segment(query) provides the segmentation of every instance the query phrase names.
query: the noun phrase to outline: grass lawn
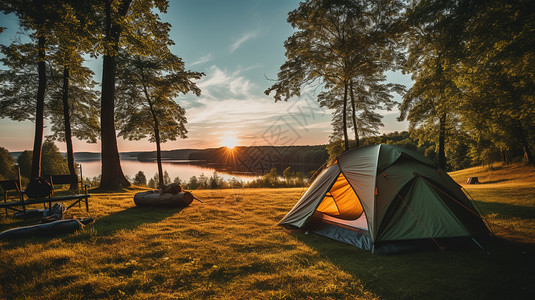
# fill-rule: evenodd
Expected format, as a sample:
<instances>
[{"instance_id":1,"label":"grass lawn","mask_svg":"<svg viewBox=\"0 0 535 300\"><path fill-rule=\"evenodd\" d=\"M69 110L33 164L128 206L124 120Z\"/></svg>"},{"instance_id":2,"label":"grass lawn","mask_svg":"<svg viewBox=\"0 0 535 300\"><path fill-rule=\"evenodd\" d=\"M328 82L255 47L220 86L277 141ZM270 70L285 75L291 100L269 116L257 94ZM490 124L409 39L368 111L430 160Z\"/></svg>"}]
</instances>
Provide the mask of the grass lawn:
<instances>
[{"instance_id":1,"label":"grass lawn","mask_svg":"<svg viewBox=\"0 0 535 300\"><path fill-rule=\"evenodd\" d=\"M394 255L377 255L313 234L286 230L276 225L304 192L304 188L272 189L201 190L193 192L204 204L194 201L190 207L179 209L135 208L132 198L136 190L111 194L91 194L89 215L84 209L74 208L67 212L69 216L96 217L95 225L81 232L56 238L38 238L15 241L0 241L0 298L41 299L76 298L196 299L201 298L244 299L307 299L402 298L445 299L458 298L487 299L491 298L514 299L533 298L535 294L535 192L533 176L510 180L500 175L484 177L486 170L468 169L451 174L460 182L470 176L479 176L483 184L466 188L479 205L497 237L489 247L490 255L479 249L452 251L419 252ZM0 231L30 222L1 217ZM521 168L525 174L531 169Z\"/></svg>"}]
</instances>

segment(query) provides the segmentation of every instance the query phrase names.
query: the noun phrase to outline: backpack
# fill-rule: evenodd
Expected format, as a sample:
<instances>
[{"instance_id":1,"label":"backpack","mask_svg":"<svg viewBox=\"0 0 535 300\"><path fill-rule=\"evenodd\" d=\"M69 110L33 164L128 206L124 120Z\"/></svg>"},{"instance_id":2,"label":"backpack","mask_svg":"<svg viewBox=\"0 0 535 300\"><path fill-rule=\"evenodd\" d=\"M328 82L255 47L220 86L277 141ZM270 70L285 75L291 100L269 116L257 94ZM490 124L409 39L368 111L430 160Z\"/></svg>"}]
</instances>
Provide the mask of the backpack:
<instances>
[{"instance_id":1,"label":"backpack","mask_svg":"<svg viewBox=\"0 0 535 300\"><path fill-rule=\"evenodd\" d=\"M45 179L38 177L34 177L36 178L32 178L26 188L25 193L29 198L44 198L50 196L52 191L52 187L49 182L48 183Z\"/></svg>"}]
</instances>

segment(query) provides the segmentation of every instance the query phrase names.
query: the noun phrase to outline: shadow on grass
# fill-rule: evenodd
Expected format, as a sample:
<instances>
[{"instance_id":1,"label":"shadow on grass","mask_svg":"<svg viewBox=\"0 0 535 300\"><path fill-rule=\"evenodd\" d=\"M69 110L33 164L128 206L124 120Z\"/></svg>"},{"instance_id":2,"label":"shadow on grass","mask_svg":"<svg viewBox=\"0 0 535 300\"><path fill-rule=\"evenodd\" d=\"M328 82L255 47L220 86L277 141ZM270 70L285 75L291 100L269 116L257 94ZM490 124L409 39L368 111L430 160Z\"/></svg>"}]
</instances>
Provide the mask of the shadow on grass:
<instances>
[{"instance_id":1,"label":"shadow on grass","mask_svg":"<svg viewBox=\"0 0 535 300\"><path fill-rule=\"evenodd\" d=\"M481 213L485 215L496 213L501 217L508 218L512 218L514 217L526 219L535 219L535 207L526 206L495 202L491 202L475 201Z\"/></svg>"},{"instance_id":2,"label":"shadow on grass","mask_svg":"<svg viewBox=\"0 0 535 300\"><path fill-rule=\"evenodd\" d=\"M418 252L390 255L372 254L352 246L348 245L311 233L307 235L301 232L291 233L299 240L318 251L320 255L361 281L366 289L385 299L405 299L409 298L432 299L463 299L508 298L520 299L532 297L535 293L533 268L535 267L535 244L516 244L503 240L494 239L488 247L492 251L490 255L479 249Z\"/></svg>"},{"instance_id":3,"label":"shadow on grass","mask_svg":"<svg viewBox=\"0 0 535 300\"><path fill-rule=\"evenodd\" d=\"M136 207L132 207L127 209L108 215L96 220L94 224L90 225L81 234L71 235L59 235L54 238L60 238L65 242L79 242L88 239L92 235L91 231L98 236L105 236L110 235L119 230L126 229L133 229L143 224L160 222L164 219L182 211L185 207L177 208L158 208L146 207L140 208ZM10 249L18 247L26 243L44 243L55 237L44 236L37 236L18 239L10 240L4 245L5 248ZM0 224L1 231L22 226L29 226L37 224L40 218L28 218L26 219L10 219L9 222Z\"/></svg>"},{"instance_id":4,"label":"shadow on grass","mask_svg":"<svg viewBox=\"0 0 535 300\"><path fill-rule=\"evenodd\" d=\"M134 189L132 188L123 188L111 189L107 189L99 187L90 187L88 191L89 194L110 194L117 193L130 192Z\"/></svg>"},{"instance_id":5,"label":"shadow on grass","mask_svg":"<svg viewBox=\"0 0 535 300\"><path fill-rule=\"evenodd\" d=\"M6 217L3 216L0 220L0 232L14 228L18 227L36 225L42 217L24 218L16 218L12 217L12 213L10 211L10 216Z\"/></svg>"},{"instance_id":6,"label":"shadow on grass","mask_svg":"<svg viewBox=\"0 0 535 300\"><path fill-rule=\"evenodd\" d=\"M173 208L140 207L133 207L108 215L96 220L96 222L92 225L93 227L99 235L108 235L113 233L118 230L125 229L132 229L147 223L156 223L161 221L164 219L182 211L185 207Z\"/></svg>"},{"instance_id":7,"label":"shadow on grass","mask_svg":"<svg viewBox=\"0 0 535 300\"><path fill-rule=\"evenodd\" d=\"M498 179L500 180L495 180L482 182L479 184L490 184L499 183L509 181L512 179Z\"/></svg>"}]
</instances>

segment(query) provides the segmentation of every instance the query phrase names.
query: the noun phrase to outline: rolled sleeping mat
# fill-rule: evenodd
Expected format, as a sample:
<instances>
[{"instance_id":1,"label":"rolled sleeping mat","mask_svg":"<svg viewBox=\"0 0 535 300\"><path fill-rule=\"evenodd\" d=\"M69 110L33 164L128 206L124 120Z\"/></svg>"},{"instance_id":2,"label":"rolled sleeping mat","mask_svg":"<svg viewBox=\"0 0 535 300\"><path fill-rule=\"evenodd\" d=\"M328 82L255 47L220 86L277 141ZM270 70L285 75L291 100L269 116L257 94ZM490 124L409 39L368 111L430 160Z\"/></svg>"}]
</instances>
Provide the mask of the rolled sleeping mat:
<instances>
[{"instance_id":1,"label":"rolled sleeping mat","mask_svg":"<svg viewBox=\"0 0 535 300\"><path fill-rule=\"evenodd\" d=\"M53 237L62 234L66 234L73 233L79 230L82 230L85 226L80 220L76 219L71 219L69 220L61 220L44 224L40 224L31 226L19 227L4 231L0 233L0 239L4 239L11 240L30 237Z\"/></svg>"},{"instance_id":2,"label":"rolled sleeping mat","mask_svg":"<svg viewBox=\"0 0 535 300\"><path fill-rule=\"evenodd\" d=\"M161 194L157 191L147 191L134 194L134 201L137 207L184 207L189 206L194 199L193 195L189 192L182 192L175 194Z\"/></svg>"}]
</instances>

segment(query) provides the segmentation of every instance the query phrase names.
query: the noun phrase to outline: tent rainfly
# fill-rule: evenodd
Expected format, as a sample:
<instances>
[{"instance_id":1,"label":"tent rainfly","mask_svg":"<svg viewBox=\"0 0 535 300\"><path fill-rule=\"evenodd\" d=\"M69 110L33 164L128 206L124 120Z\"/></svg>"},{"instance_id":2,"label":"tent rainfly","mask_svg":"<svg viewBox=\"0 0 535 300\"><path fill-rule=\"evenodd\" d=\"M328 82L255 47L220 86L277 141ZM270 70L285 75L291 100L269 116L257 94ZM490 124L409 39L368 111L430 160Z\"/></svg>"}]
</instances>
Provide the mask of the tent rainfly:
<instances>
[{"instance_id":1,"label":"tent rainfly","mask_svg":"<svg viewBox=\"0 0 535 300\"><path fill-rule=\"evenodd\" d=\"M481 247L481 241L487 239L490 233L481 217L459 186L446 172L437 168L434 162L419 154L401 147L382 144L363 147L348 151L339 156L334 163L321 172L306 192L279 224L308 230L333 239L353 245L373 253L394 253L429 248L451 248L459 246L477 245Z\"/></svg>"}]
</instances>

